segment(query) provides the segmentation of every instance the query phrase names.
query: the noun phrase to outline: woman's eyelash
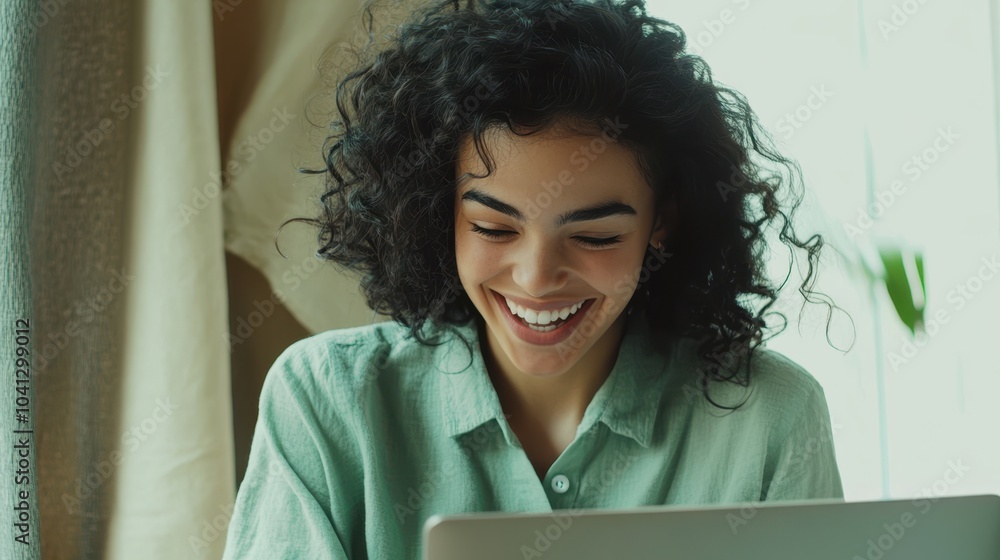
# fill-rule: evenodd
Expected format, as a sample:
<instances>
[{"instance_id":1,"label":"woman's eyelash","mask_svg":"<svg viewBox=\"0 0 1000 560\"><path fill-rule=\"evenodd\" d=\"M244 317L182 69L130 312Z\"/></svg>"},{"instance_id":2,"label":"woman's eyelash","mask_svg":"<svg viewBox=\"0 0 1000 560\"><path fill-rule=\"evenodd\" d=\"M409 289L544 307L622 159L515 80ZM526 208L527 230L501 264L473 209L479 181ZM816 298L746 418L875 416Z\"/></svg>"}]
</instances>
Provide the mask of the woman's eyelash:
<instances>
[{"instance_id":1,"label":"woman's eyelash","mask_svg":"<svg viewBox=\"0 0 1000 560\"><path fill-rule=\"evenodd\" d=\"M615 236L608 238L595 238L579 237L575 238L578 239L589 245L596 247L603 247L613 245L621 241L620 236Z\"/></svg>"},{"instance_id":2,"label":"woman's eyelash","mask_svg":"<svg viewBox=\"0 0 1000 560\"><path fill-rule=\"evenodd\" d=\"M608 238L600 238L578 237L575 238L586 244L595 247L605 247L621 242L621 235ZM510 231L489 229L480 227L476 224L472 224L471 232L472 231L486 237L495 239L504 238L515 233Z\"/></svg>"},{"instance_id":3,"label":"woman's eyelash","mask_svg":"<svg viewBox=\"0 0 1000 560\"><path fill-rule=\"evenodd\" d=\"M471 231L492 238L500 238L505 237L510 234L514 233L514 232L482 228L476 224L472 224Z\"/></svg>"}]
</instances>

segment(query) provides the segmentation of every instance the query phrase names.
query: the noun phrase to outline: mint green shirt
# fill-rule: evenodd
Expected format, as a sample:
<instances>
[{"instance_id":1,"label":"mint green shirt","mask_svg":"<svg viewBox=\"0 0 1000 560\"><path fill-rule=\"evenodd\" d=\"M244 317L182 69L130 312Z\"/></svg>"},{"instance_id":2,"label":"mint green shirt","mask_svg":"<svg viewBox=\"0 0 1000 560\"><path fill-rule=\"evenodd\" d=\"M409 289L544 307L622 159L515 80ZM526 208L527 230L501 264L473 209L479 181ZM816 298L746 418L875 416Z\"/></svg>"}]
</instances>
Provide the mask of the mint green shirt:
<instances>
[{"instance_id":1,"label":"mint green shirt","mask_svg":"<svg viewBox=\"0 0 1000 560\"><path fill-rule=\"evenodd\" d=\"M782 355L761 347L755 355L749 400L734 413L715 408L704 399L696 384L698 366L693 339L677 338L653 351L642 311L630 315L615 366L586 409L574 439L540 480L508 424L484 364L475 322L460 328L476 351L471 357L462 343L450 337L441 347L425 347L406 337L407 329L394 321L323 332L291 344L275 361L264 381L247 471L236 498L223 560L332 559L419 559L423 524L430 515L486 511L547 512L558 509L611 508L666 504L713 504L843 497L824 390L806 370ZM735 404L747 397L747 389L729 383L716 385L711 394L718 403Z\"/></svg>"}]
</instances>

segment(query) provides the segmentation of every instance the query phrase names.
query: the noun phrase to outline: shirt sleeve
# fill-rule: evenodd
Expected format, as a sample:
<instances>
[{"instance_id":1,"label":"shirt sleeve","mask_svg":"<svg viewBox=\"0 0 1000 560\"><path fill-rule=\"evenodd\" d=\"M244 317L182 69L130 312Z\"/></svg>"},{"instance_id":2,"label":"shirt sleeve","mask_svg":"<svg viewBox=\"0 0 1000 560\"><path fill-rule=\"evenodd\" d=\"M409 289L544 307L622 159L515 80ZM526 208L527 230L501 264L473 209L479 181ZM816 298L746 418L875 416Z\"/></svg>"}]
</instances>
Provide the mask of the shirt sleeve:
<instances>
[{"instance_id":1,"label":"shirt sleeve","mask_svg":"<svg viewBox=\"0 0 1000 560\"><path fill-rule=\"evenodd\" d=\"M830 415L823 390L817 383L805 403L804 410L795 420L788 434L778 446L772 477L763 484L762 501L825 499L843 499L843 488L836 457Z\"/></svg>"},{"instance_id":2,"label":"shirt sleeve","mask_svg":"<svg viewBox=\"0 0 1000 560\"><path fill-rule=\"evenodd\" d=\"M308 355L293 344L276 361L267 374L261 393L258 418L253 436L247 471L238 492L227 534L223 560L272 560L287 559L348 560L345 542L340 538L345 532L334 527L330 495L324 463L330 461L331 450L325 448L330 438L323 435L317 416L322 409L309 402L308 393L301 385L308 376Z\"/></svg>"}]
</instances>

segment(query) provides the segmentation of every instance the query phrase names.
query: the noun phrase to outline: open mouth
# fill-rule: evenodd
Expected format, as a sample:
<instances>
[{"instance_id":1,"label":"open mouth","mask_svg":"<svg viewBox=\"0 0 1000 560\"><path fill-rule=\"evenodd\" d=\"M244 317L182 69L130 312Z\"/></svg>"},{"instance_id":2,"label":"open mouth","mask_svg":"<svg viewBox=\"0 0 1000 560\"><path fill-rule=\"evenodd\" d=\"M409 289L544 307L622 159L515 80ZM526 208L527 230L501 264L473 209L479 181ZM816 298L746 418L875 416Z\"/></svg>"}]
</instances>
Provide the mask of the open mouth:
<instances>
[{"instance_id":1,"label":"open mouth","mask_svg":"<svg viewBox=\"0 0 1000 560\"><path fill-rule=\"evenodd\" d=\"M588 299L583 301L569 314L565 318L561 317L544 325L535 324L530 322L511 311L504 297L500 294L494 291L494 296L502 312L513 321L526 328L538 333L549 333L562 329L568 325L577 323L583 315L585 315L594 299Z\"/></svg>"}]
</instances>

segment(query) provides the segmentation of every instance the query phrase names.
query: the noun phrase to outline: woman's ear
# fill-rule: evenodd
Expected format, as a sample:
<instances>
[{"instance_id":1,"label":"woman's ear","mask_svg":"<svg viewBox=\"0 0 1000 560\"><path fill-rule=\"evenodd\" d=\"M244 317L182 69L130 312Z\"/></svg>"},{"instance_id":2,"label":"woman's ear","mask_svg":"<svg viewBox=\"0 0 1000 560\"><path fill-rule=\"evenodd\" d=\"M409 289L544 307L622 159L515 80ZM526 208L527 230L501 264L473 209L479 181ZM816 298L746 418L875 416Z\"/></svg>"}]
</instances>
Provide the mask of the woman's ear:
<instances>
[{"instance_id":1,"label":"woman's ear","mask_svg":"<svg viewBox=\"0 0 1000 560\"><path fill-rule=\"evenodd\" d=\"M650 243L655 247L659 243L665 243L666 239L677 227L677 219L678 213L675 195L671 195L662 212L658 213L655 220L653 231L651 235Z\"/></svg>"}]
</instances>

